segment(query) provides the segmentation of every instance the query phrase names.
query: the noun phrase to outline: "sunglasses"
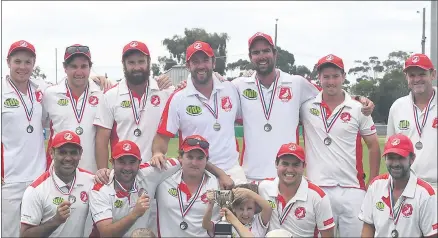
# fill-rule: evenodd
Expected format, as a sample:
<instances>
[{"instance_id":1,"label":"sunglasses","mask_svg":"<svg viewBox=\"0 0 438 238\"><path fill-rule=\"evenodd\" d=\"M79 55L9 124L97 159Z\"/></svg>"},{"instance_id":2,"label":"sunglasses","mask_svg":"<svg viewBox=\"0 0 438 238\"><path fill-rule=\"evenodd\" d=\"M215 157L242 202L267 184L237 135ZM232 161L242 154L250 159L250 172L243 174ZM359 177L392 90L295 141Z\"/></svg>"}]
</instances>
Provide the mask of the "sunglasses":
<instances>
[{"instance_id":1,"label":"sunglasses","mask_svg":"<svg viewBox=\"0 0 438 238\"><path fill-rule=\"evenodd\" d=\"M190 138L185 140L184 144L188 144L190 146L194 146L198 145L203 149L208 149L209 147L209 143L205 141L197 140L199 139Z\"/></svg>"},{"instance_id":2,"label":"sunglasses","mask_svg":"<svg viewBox=\"0 0 438 238\"><path fill-rule=\"evenodd\" d=\"M79 52L82 53L89 53L89 51L90 51L88 46L69 46L68 48L67 46L65 53L67 54L71 54Z\"/></svg>"}]
</instances>

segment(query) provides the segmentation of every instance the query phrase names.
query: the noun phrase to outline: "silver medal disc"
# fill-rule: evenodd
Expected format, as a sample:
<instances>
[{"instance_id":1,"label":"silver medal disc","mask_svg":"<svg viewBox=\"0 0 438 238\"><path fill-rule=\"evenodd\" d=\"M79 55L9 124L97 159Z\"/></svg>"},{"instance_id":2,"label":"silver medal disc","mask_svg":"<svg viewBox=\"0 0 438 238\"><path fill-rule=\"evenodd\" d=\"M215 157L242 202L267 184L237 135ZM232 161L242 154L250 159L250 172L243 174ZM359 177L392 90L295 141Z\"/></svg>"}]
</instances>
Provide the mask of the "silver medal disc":
<instances>
[{"instance_id":1,"label":"silver medal disc","mask_svg":"<svg viewBox=\"0 0 438 238\"><path fill-rule=\"evenodd\" d=\"M26 129L27 133L32 133L34 129L32 125L29 125Z\"/></svg>"},{"instance_id":2,"label":"silver medal disc","mask_svg":"<svg viewBox=\"0 0 438 238\"><path fill-rule=\"evenodd\" d=\"M70 195L68 196L68 200L71 204L75 203L76 199L76 197L72 195Z\"/></svg>"},{"instance_id":3,"label":"silver medal disc","mask_svg":"<svg viewBox=\"0 0 438 238\"><path fill-rule=\"evenodd\" d=\"M75 131L77 135L82 135L83 133L83 128L79 126L80 127L77 127Z\"/></svg>"},{"instance_id":4,"label":"silver medal disc","mask_svg":"<svg viewBox=\"0 0 438 238\"><path fill-rule=\"evenodd\" d=\"M415 145L415 147L417 150L421 150L423 147L423 146L422 142L418 141Z\"/></svg>"},{"instance_id":5,"label":"silver medal disc","mask_svg":"<svg viewBox=\"0 0 438 238\"><path fill-rule=\"evenodd\" d=\"M213 126L213 127L215 131L219 131L221 129L221 125L220 124L216 122Z\"/></svg>"},{"instance_id":6,"label":"silver medal disc","mask_svg":"<svg viewBox=\"0 0 438 238\"><path fill-rule=\"evenodd\" d=\"M324 144L328 146L329 145L332 143L332 139L330 137L326 137L324 140Z\"/></svg>"},{"instance_id":7,"label":"silver medal disc","mask_svg":"<svg viewBox=\"0 0 438 238\"><path fill-rule=\"evenodd\" d=\"M188 228L188 224L184 221L180 223L180 229L182 230L186 230Z\"/></svg>"},{"instance_id":8,"label":"silver medal disc","mask_svg":"<svg viewBox=\"0 0 438 238\"><path fill-rule=\"evenodd\" d=\"M393 238L398 238L399 235L397 230L395 228L393 231L392 229L391 236Z\"/></svg>"},{"instance_id":9,"label":"silver medal disc","mask_svg":"<svg viewBox=\"0 0 438 238\"><path fill-rule=\"evenodd\" d=\"M264 129L266 132L270 132L272 129L272 128L271 124L267 123L264 125Z\"/></svg>"},{"instance_id":10,"label":"silver medal disc","mask_svg":"<svg viewBox=\"0 0 438 238\"><path fill-rule=\"evenodd\" d=\"M141 130L137 128L137 129L134 130L134 135L137 137L141 136Z\"/></svg>"}]
</instances>

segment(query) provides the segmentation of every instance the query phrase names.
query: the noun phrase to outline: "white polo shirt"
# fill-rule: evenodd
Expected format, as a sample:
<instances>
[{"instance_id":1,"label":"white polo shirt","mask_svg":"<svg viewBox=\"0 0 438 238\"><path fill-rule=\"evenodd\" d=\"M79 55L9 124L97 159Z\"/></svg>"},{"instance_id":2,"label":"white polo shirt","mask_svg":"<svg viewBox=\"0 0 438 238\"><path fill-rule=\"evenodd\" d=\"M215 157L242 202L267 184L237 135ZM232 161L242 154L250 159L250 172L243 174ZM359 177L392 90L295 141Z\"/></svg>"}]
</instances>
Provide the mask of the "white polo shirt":
<instances>
[{"instance_id":1,"label":"white polo shirt","mask_svg":"<svg viewBox=\"0 0 438 238\"><path fill-rule=\"evenodd\" d=\"M266 234L269 226L269 221L268 223L265 227L265 225L263 225L262 219L260 213L256 214L255 214L252 222L250 226L246 226L251 232L254 236L255 237L265 237ZM233 225L232 233L232 237L240 237L239 233L237 231Z\"/></svg>"},{"instance_id":2,"label":"white polo shirt","mask_svg":"<svg viewBox=\"0 0 438 238\"><path fill-rule=\"evenodd\" d=\"M362 106L360 102L353 100L349 94L344 91L345 97L344 101L331 112L323 100L321 91L315 98L309 100L303 104L300 110L300 118L304 128L304 132L306 160L307 165L306 170L306 175L311 181L319 186L336 186L365 189L364 172L362 158L362 149L361 136L373 135L376 131L372 117L363 115L361 111ZM331 145L324 145L324 139L328 137L332 140ZM327 119L323 120L324 114ZM329 133L325 132L329 129Z\"/></svg>"},{"instance_id":3,"label":"white polo shirt","mask_svg":"<svg viewBox=\"0 0 438 238\"><path fill-rule=\"evenodd\" d=\"M431 185L419 178L412 172L410 172L410 178L402 194L395 204L395 207L401 207L401 211L398 216L397 225L394 225L394 221L392 217L392 209L389 194L391 176L388 174L384 174L377 177L371 182L364 199L359 216L359 219L368 224L374 225L375 229L374 237L391 237L391 232L395 229L398 231L399 237L428 237L437 234L437 197Z\"/></svg>"},{"instance_id":4,"label":"white polo shirt","mask_svg":"<svg viewBox=\"0 0 438 238\"><path fill-rule=\"evenodd\" d=\"M52 168L44 173L27 188L24 194L21 207L21 223L33 226L37 226L46 222L56 215L56 210L60 203L67 200L72 202L70 216L65 223L61 224L49 237L79 237L83 236L85 224L89 209L89 192L94 184L94 175L89 172L79 168L76 169L76 176L70 185L71 191L67 188L65 183L59 178Z\"/></svg>"},{"instance_id":5,"label":"white polo shirt","mask_svg":"<svg viewBox=\"0 0 438 238\"><path fill-rule=\"evenodd\" d=\"M244 135L244 143L242 151L242 165L248 179L262 179L276 176L275 162L274 158L282 144L298 141L299 131L298 132L299 114L300 106L304 102L318 94L317 88L304 78L297 75L290 75L278 69L279 79L269 120L272 129L269 133L264 130L264 126L267 122L256 83L255 74L250 77L241 77L231 81L238 89L241 101ZM268 89L261 85L266 104L269 104L270 98L274 91L274 82Z\"/></svg>"},{"instance_id":6,"label":"white polo shirt","mask_svg":"<svg viewBox=\"0 0 438 238\"><path fill-rule=\"evenodd\" d=\"M240 106L240 101L235 87L229 81L221 82L213 76L213 90L209 100L195 88L189 74L187 81L187 87L174 93L169 99L163 112L162 119L159 125L157 133L173 138L176 133L180 132L179 136L183 139L188 136L196 134L203 136L210 143L209 156L209 161L223 170L226 171L230 169L234 166L238 165L239 153L236 147L236 140L235 136L234 123L239 114ZM218 116L217 120L203 103L207 104L214 112L216 111ZM217 121L220 125L220 130L216 131L213 126ZM215 100L217 108L215 110Z\"/></svg>"},{"instance_id":7,"label":"white polo shirt","mask_svg":"<svg viewBox=\"0 0 438 238\"><path fill-rule=\"evenodd\" d=\"M273 210L268 231L279 229L283 229L292 233L294 237L312 237L317 234L318 230L326 230L335 226L329 199L321 188L309 182L303 177L301 183L295 196L286 203L281 195L280 195L278 187L279 183L279 179L278 177L273 180L264 180L259 185L259 194L270 203ZM283 223L280 222L280 216L284 217Z\"/></svg>"},{"instance_id":8,"label":"white polo shirt","mask_svg":"<svg viewBox=\"0 0 438 238\"><path fill-rule=\"evenodd\" d=\"M4 178L6 183L16 183L33 181L45 171L47 163L45 155L45 150L42 122L42 107L41 102L44 90L48 86L44 83L30 81L30 87L32 91L33 105L33 113L30 123L33 127L33 132L29 134L26 130L29 124L24 108L16 92L6 78L2 80L1 104L2 108L1 114L2 118L2 134L1 138L2 150L2 169L1 173ZM32 108L29 94L25 95L18 91L22 96L29 110Z\"/></svg>"},{"instance_id":9,"label":"white polo shirt","mask_svg":"<svg viewBox=\"0 0 438 238\"><path fill-rule=\"evenodd\" d=\"M426 114L426 108L421 112L413 102L413 97L412 93L396 100L391 107L389 112L387 128L387 137L388 137L394 134L401 133L409 137L414 145L416 157L416 158L411 168L416 172L417 176L430 183L433 187L437 188L437 176L438 170L437 157L438 159L437 148L438 142L437 137L438 113L437 106L438 96L436 87L434 87L435 95L431 101L427 119L425 122L422 132L421 139L417 129L414 113L414 107L417 111L420 125L421 127ZM415 144L420 140L424 147L420 150L415 148Z\"/></svg>"},{"instance_id":10,"label":"white polo shirt","mask_svg":"<svg viewBox=\"0 0 438 238\"><path fill-rule=\"evenodd\" d=\"M215 176L205 170L205 178L206 180L197 193L193 194L189 197L185 192L179 192L182 183L182 169L181 169L165 180L158 186L156 195L157 207L157 215L158 219L157 223L158 231L158 237L208 237L207 231L202 226L203 217L208 206L207 193L208 190L219 190L219 183ZM219 206L214 206L212 213L212 220L219 220ZM187 208L185 215L183 220L180 208L180 202L179 197L183 201L183 206ZM186 230L180 229L180 223L184 221L189 225Z\"/></svg>"},{"instance_id":11,"label":"white polo shirt","mask_svg":"<svg viewBox=\"0 0 438 238\"><path fill-rule=\"evenodd\" d=\"M147 163L141 164L136 179L136 193L130 193L128 197L116 192L114 187L115 183L113 179L109 184L96 184L93 188L90 194L90 209L94 223L96 224L101 221L111 219L115 222L120 220L131 212L135 206L139 196L138 192L144 190L151 199L156 195L156 189L159 183L177 171L180 167L178 160L172 158L167 161L167 165L168 169L161 171L157 168L152 167ZM148 209L130 228L124 235L124 237L130 237L133 231L138 228L147 228L151 229L156 223L156 221L150 221L150 209ZM94 227L93 234L97 233L97 227ZM114 170L110 176L113 177Z\"/></svg>"},{"instance_id":12,"label":"white polo shirt","mask_svg":"<svg viewBox=\"0 0 438 238\"><path fill-rule=\"evenodd\" d=\"M134 116L126 80L124 79L112 88L105 92L99 105L94 122L94 125L103 127L112 130L110 139L111 149L119 140L130 140L142 147L142 162L148 162L152 156L151 148L153 139L156 133L164 107L169 97L174 90L173 87L160 91L155 79L149 79L150 87L146 100L147 100L144 110L140 112L141 118L138 127L137 125ZM134 129L141 129L141 135L138 137L134 135ZM138 105L143 105L143 101L139 103L140 99L133 97L138 109Z\"/></svg>"},{"instance_id":13,"label":"white polo shirt","mask_svg":"<svg viewBox=\"0 0 438 238\"><path fill-rule=\"evenodd\" d=\"M92 172L97 172L97 167L95 157L95 141L96 129L93 123L96 114L97 108L103 94L99 86L91 82L89 84L88 94L85 96L85 92L76 99L76 108L78 112L81 112L82 107L85 107L83 113L81 122L79 123L73 110L73 96L71 97L67 90L65 81L57 85L50 87L45 91L43 99L43 107L47 114L47 120L50 125L50 135L47 150L47 154L50 158L51 143L54 136L61 131L68 130L75 132L79 125L83 130L83 134L80 135L83 152L78 166Z\"/></svg>"}]
</instances>

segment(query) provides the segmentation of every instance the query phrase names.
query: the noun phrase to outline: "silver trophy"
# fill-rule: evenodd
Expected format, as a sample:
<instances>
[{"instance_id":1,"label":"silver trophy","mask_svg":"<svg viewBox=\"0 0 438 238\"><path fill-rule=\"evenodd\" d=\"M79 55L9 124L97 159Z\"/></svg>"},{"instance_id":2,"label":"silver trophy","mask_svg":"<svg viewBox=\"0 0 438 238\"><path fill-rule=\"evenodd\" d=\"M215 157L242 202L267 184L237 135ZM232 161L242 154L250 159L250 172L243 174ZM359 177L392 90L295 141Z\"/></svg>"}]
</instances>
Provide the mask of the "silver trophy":
<instances>
[{"instance_id":1,"label":"silver trophy","mask_svg":"<svg viewBox=\"0 0 438 238\"><path fill-rule=\"evenodd\" d=\"M234 195L232 191L230 190L215 190L214 193L214 198L219 207L223 208L226 207L230 207L232 203L234 200ZM217 235L223 235L227 236L228 235L232 235L232 226L227 220L225 216L221 217L221 221L217 223L214 227L215 229L214 234Z\"/></svg>"}]
</instances>

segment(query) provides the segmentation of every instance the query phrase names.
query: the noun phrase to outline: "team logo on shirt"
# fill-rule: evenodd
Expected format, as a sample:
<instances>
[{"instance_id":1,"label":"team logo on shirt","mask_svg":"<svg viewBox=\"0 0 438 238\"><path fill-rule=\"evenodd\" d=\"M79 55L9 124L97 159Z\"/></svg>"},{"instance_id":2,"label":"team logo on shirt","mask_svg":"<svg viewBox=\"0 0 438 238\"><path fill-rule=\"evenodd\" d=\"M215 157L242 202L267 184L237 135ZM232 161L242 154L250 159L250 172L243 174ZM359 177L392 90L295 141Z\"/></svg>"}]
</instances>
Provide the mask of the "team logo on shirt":
<instances>
[{"instance_id":1,"label":"team logo on shirt","mask_svg":"<svg viewBox=\"0 0 438 238\"><path fill-rule=\"evenodd\" d=\"M342 114L341 112L340 118L344 123L347 122L349 122L351 119L351 114L348 112L343 112Z\"/></svg>"},{"instance_id":2,"label":"team logo on shirt","mask_svg":"<svg viewBox=\"0 0 438 238\"><path fill-rule=\"evenodd\" d=\"M37 91L36 93L35 91L35 97L37 101L37 102L41 102L42 101L43 93L41 91Z\"/></svg>"},{"instance_id":3,"label":"team logo on shirt","mask_svg":"<svg viewBox=\"0 0 438 238\"><path fill-rule=\"evenodd\" d=\"M57 103L58 105L63 106L67 106L69 102L69 100L67 99L59 99Z\"/></svg>"},{"instance_id":4,"label":"team logo on shirt","mask_svg":"<svg viewBox=\"0 0 438 238\"><path fill-rule=\"evenodd\" d=\"M53 204L57 205L57 206L61 204L64 200L62 197L56 197L52 200Z\"/></svg>"},{"instance_id":5,"label":"team logo on shirt","mask_svg":"<svg viewBox=\"0 0 438 238\"><path fill-rule=\"evenodd\" d=\"M169 194L174 197L177 197L177 189L173 188L170 188L168 191Z\"/></svg>"},{"instance_id":6,"label":"team logo on shirt","mask_svg":"<svg viewBox=\"0 0 438 238\"><path fill-rule=\"evenodd\" d=\"M120 106L123 108L130 108L131 106L131 102L129 100L125 100L121 102Z\"/></svg>"},{"instance_id":7,"label":"team logo on shirt","mask_svg":"<svg viewBox=\"0 0 438 238\"><path fill-rule=\"evenodd\" d=\"M13 98L9 98L4 101L4 106L7 108L18 108L20 103L19 102L17 99Z\"/></svg>"},{"instance_id":8,"label":"team logo on shirt","mask_svg":"<svg viewBox=\"0 0 438 238\"><path fill-rule=\"evenodd\" d=\"M192 105L188 105L190 106L187 106L186 110L187 114L193 116L197 116L202 114L202 110L200 106Z\"/></svg>"},{"instance_id":9,"label":"team logo on shirt","mask_svg":"<svg viewBox=\"0 0 438 238\"><path fill-rule=\"evenodd\" d=\"M306 211L304 207L299 207L295 209L295 216L298 218L296 219L301 219L305 217L306 213Z\"/></svg>"},{"instance_id":10,"label":"team logo on shirt","mask_svg":"<svg viewBox=\"0 0 438 238\"><path fill-rule=\"evenodd\" d=\"M123 205L123 201L119 200L116 200L114 203L114 207L119 208L121 208Z\"/></svg>"},{"instance_id":11,"label":"team logo on shirt","mask_svg":"<svg viewBox=\"0 0 438 238\"><path fill-rule=\"evenodd\" d=\"M229 112L232 108L232 104L230 98L227 96L223 97L222 96L221 101L222 109L227 112Z\"/></svg>"},{"instance_id":12,"label":"team logo on shirt","mask_svg":"<svg viewBox=\"0 0 438 238\"><path fill-rule=\"evenodd\" d=\"M207 196L207 192L205 193L201 196L201 200L204 204L208 202Z\"/></svg>"},{"instance_id":13,"label":"team logo on shirt","mask_svg":"<svg viewBox=\"0 0 438 238\"><path fill-rule=\"evenodd\" d=\"M96 96L90 96L89 99L89 104L93 106L96 106L98 104L99 100Z\"/></svg>"},{"instance_id":14,"label":"team logo on shirt","mask_svg":"<svg viewBox=\"0 0 438 238\"><path fill-rule=\"evenodd\" d=\"M318 109L314 108L310 108L310 113L315 116L319 116L320 115L320 111Z\"/></svg>"},{"instance_id":15,"label":"team logo on shirt","mask_svg":"<svg viewBox=\"0 0 438 238\"><path fill-rule=\"evenodd\" d=\"M291 91L289 87L281 87L279 93L279 99L283 102L287 102L291 100L292 96L292 95Z\"/></svg>"},{"instance_id":16,"label":"team logo on shirt","mask_svg":"<svg viewBox=\"0 0 438 238\"><path fill-rule=\"evenodd\" d=\"M83 190L80 194L80 198L84 203L88 201L88 194L84 191Z\"/></svg>"},{"instance_id":17,"label":"team logo on shirt","mask_svg":"<svg viewBox=\"0 0 438 238\"><path fill-rule=\"evenodd\" d=\"M383 211L385 207L385 206L383 202L380 201L376 203L376 207L379 211Z\"/></svg>"},{"instance_id":18,"label":"team logo on shirt","mask_svg":"<svg viewBox=\"0 0 438 238\"><path fill-rule=\"evenodd\" d=\"M404 206L402 208L402 213L404 216L405 217L410 217L412 215L413 211L413 206L410 204L404 204Z\"/></svg>"},{"instance_id":19,"label":"team logo on shirt","mask_svg":"<svg viewBox=\"0 0 438 238\"><path fill-rule=\"evenodd\" d=\"M272 209L276 209L276 203L270 200L268 200L268 202L270 205Z\"/></svg>"},{"instance_id":20,"label":"team logo on shirt","mask_svg":"<svg viewBox=\"0 0 438 238\"><path fill-rule=\"evenodd\" d=\"M438 124L438 118L436 118L438 117L434 118L432 125L433 128L437 128Z\"/></svg>"},{"instance_id":21,"label":"team logo on shirt","mask_svg":"<svg viewBox=\"0 0 438 238\"><path fill-rule=\"evenodd\" d=\"M410 122L407 120L400 120L399 125L400 126L398 126L400 130L408 130L410 126Z\"/></svg>"},{"instance_id":22,"label":"team logo on shirt","mask_svg":"<svg viewBox=\"0 0 438 238\"><path fill-rule=\"evenodd\" d=\"M161 101L159 96L157 95L152 95L150 101L152 105L156 107L159 106Z\"/></svg>"},{"instance_id":23,"label":"team logo on shirt","mask_svg":"<svg viewBox=\"0 0 438 238\"><path fill-rule=\"evenodd\" d=\"M250 88L246 89L243 91L243 95L246 99L253 100L257 99L257 95L258 95L256 91L252 89L248 89Z\"/></svg>"}]
</instances>

